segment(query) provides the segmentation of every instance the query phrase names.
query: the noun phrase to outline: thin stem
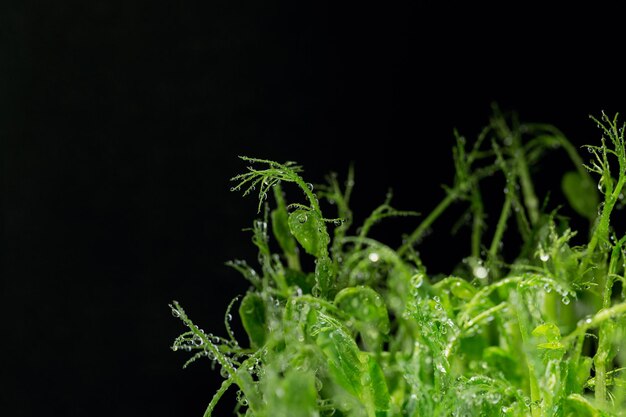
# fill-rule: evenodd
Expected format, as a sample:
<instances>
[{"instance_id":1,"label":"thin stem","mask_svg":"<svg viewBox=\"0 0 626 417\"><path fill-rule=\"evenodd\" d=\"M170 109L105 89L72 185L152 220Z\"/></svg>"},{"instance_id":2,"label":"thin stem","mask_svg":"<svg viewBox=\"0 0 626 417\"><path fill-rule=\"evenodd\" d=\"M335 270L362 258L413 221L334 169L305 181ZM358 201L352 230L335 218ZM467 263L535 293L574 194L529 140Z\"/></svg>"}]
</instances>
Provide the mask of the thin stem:
<instances>
[{"instance_id":1,"label":"thin stem","mask_svg":"<svg viewBox=\"0 0 626 417\"><path fill-rule=\"evenodd\" d=\"M587 254L581 263L580 271L583 275L587 270L595 252L595 250L599 243L608 241L610 217L614 207L626 182L626 175L621 175L613 191L605 196L605 201L601 216L599 220L598 225L592 236L587 248Z\"/></svg>"},{"instance_id":2,"label":"thin stem","mask_svg":"<svg viewBox=\"0 0 626 417\"><path fill-rule=\"evenodd\" d=\"M597 326L601 323L608 320L618 316L626 313L626 302L615 305L610 308L601 310L590 320L586 322L579 324L579 326L567 336L563 338L563 343L570 343L575 340L578 336L583 335L591 328L593 328Z\"/></svg>"},{"instance_id":3,"label":"thin stem","mask_svg":"<svg viewBox=\"0 0 626 417\"><path fill-rule=\"evenodd\" d=\"M492 241L490 246L489 253L489 258L493 260L496 256L505 231L508 218L510 214L511 206L511 198L507 195L504 203L502 209Z\"/></svg>"},{"instance_id":4,"label":"thin stem","mask_svg":"<svg viewBox=\"0 0 626 417\"><path fill-rule=\"evenodd\" d=\"M457 198L457 194L453 190L446 195L446 196L433 210L410 235L398 250L398 254L401 256L405 254L410 247L421 238L427 230L434 222Z\"/></svg>"},{"instance_id":5,"label":"thin stem","mask_svg":"<svg viewBox=\"0 0 626 417\"><path fill-rule=\"evenodd\" d=\"M484 206L478 185L476 184L472 189L471 197L472 201L471 204L473 213L472 236L471 245L472 257L477 259L480 255L482 235L482 231L484 227Z\"/></svg>"},{"instance_id":6,"label":"thin stem","mask_svg":"<svg viewBox=\"0 0 626 417\"><path fill-rule=\"evenodd\" d=\"M524 202L528 211L531 224L535 225L539 218L539 204L535 193L533 184L525 157L521 147L517 147L515 154L515 159L517 163L518 173L520 180Z\"/></svg>"},{"instance_id":7,"label":"thin stem","mask_svg":"<svg viewBox=\"0 0 626 417\"><path fill-rule=\"evenodd\" d=\"M532 417L541 417L541 409L533 404L538 404L541 397L540 395L539 384L535 372L534 363L530 360L527 349L522 349L526 361L528 370L529 386L532 404L531 405L531 409ZM525 347L529 346L529 330L526 321L526 317L523 317L524 313L520 305L522 301L518 298L521 294L512 293L515 299L516 313L518 320L518 324L523 344Z\"/></svg>"}]
</instances>

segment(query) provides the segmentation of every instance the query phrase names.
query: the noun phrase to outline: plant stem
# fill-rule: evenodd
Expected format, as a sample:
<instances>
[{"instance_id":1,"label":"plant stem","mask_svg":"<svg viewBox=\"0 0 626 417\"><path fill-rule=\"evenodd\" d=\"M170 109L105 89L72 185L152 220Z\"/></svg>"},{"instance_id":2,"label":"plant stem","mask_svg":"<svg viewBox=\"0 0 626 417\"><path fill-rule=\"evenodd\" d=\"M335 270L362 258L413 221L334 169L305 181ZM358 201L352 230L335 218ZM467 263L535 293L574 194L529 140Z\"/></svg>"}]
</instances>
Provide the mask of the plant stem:
<instances>
[{"instance_id":1,"label":"plant stem","mask_svg":"<svg viewBox=\"0 0 626 417\"><path fill-rule=\"evenodd\" d=\"M496 257L500 243L502 240L508 218L510 214L511 204L511 199L508 194L503 205L499 219L497 225L490 247L489 252L489 257L492 261Z\"/></svg>"},{"instance_id":2,"label":"plant stem","mask_svg":"<svg viewBox=\"0 0 626 417\"><path fill-rule=\"evenodd\" d=\"M398 255L402 256L413 244L421 238L426 231L432 224L448 207L451 204L457 199L457 193L452 189L446 196L433 210L410 235L398 250Z\"/></svg>"},{"instance_id":3,"label":"plant stem","mask_svg":"<svg viewBox=\"0 0 626 417\"><path fill-rule=\"evenodd\" d=\"M613 306L607 309L603 309L598 312L590 321L579 325L575 330L565 337L563 339L563 344L568 343L574 340L579 336L585 334L588 329L592 328L597 326L603 322L618 316L626 313L626 302L624 302Z\"/></svg>"},{"instance_id":4,"label":"plant stem","mask_svg":"<svg viewBox=\"0 0 626 417\"><path fill-rule=\"evenodd\" d=\"M532 360L530 360L527 348L529 345L529 330L526 321L526 317L522 316L526 313L522 311L522 300L519 299L520 295L521 294L513 293L518 321L518 324L524 347L522 350L527 364L528 372L530 394L532 403L531 408L532 417L541 417L541 409L534 405L539 403L540 397L539 385L535 373L535 369Z\"/></svg>"},{"instance_id":5,"label":"plant stem","mask_svg":"<svg viewBox=\"0 0 626 417\"><path fill-rule=\"evenodd\" d=\"M473 213L472 236L471 245L472 257L478 258L480 255L482 232L484 225L483 223L484 219L484 208L481 194L477 184L472 187L471 197L472 201L471 204Z\"/></svg>"},{"instance_id":6,"label":"plant stem","mask_svg":"<svg viewBox=\"0 0 626 417\"><path fill-rule=\"evenodd\" d=\"M517 170L520 180L524 202L528 211L531 224L535 225L539 218L538 204L538 200L536 196L525 157L521 147L517 147L515 154L518 170Z\"/></svg>"},{"instance_id":7,"label":"plant stem","mask_svg":"<svg viewBox=\"0 0 626 417\"><path fill-rule=\"evenodd\" d=\"M587 253L581 264L580 271L581 275L587 272L587 269L593 257L596 248L599 243L608 241L610 216L622 190L626 182L626 175L621 175L612 193L606 195L603 210L596 229L593 234L587 248Z\"/></svg>"}]
</instances>

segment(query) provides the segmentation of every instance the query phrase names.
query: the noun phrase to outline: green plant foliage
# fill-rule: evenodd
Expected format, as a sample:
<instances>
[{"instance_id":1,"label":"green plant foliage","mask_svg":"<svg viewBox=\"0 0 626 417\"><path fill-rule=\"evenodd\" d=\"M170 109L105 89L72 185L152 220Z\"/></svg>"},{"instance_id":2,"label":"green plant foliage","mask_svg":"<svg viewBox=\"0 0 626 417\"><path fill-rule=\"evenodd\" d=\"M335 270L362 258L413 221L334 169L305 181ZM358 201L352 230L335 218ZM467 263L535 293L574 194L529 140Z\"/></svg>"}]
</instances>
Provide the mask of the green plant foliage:
<instances>
[{"instance_id":1,"label":"green plant foliage","mask_svg":"<svg viewBox=\"0 0 626 417\"><path fill-rule=\"evenodd\" d=\"M260 219L253 222L252 239L259 251L257 269L240 260L228 263L252 284L245 297L233 300L226 312L226 338L206 333L194 324L176 301L171 306L173 315L180 318L188 329L173 344L172 349L193 353L187 364L204 357L220 367L224 381L208 405L205 416L213 416L221 396L230 388L238 391L233 413L245 417L543 416L626 416L626 235L612 226L621 206L626 178L626 153L623 127L615 117L592 118L603 135L599 145L586 146L592 159L586 163L562 133L550 125L523 124L496 111L487 127L471 143L457 133L453 156L456 178L445 190L445 195L406 237L397 249L369 237L370 230L389 216L418 216L415 212L394 210L390 195L358 228L352 228L353 216L349 204L355 177L352 168L344 185L334 175L315 187L303 180L299 165L242 157L250 165L247 172L233 178L235 191L258 192ZM469 252L449 276L429 273L416 248L427 243L426 235L454 203L467 206L467 212L457 227L470 227ZM589 233L571 230L567 218L534 188L532 168L558 150L566 152L573 166L562 178L562 195L574 211L589 222ZM499 176L505 184L500 207L490 207L482 197L486 189L484 179ZM231 308L238 305L240 322L248 336L234 334L230 327ZM502 254L502 242L522 242L514 259ZM299 190L304 199L287 203L282 186ZM322 208L336 211L328 218Z\"/></svg>"}]
</instances>

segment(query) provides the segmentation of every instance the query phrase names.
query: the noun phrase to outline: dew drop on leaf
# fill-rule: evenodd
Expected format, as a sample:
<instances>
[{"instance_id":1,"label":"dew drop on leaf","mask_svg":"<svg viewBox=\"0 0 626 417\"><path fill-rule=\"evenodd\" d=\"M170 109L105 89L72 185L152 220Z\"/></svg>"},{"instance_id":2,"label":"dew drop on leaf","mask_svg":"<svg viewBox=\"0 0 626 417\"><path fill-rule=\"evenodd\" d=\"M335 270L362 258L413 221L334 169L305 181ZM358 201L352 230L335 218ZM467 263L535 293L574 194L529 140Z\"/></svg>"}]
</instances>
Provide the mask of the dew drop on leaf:
<instances>
[{"instance_id":1,"label":"dew drop on leaf","mask_svg":"<svg viewBox=\"0 0 626 417\"><path fill-rule=\"evenodd\" d=\"M414 275L413 276L411 279L412 285L413 283L414 288L419 288L423 285L424 279L423 274L419 273Z\"/></svg>"}]
</instances>

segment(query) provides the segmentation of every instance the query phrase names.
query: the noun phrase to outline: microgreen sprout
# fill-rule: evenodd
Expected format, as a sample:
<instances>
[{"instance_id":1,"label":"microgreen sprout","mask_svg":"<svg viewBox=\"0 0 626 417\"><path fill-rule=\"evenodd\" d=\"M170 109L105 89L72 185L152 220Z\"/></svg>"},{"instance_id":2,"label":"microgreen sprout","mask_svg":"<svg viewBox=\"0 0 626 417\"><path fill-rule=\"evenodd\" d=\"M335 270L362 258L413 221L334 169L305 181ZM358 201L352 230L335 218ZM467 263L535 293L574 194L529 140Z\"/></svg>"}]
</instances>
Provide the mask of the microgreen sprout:
<instances>
[{"instance_id":1,"label":"microgreen sprout","mask_svg":"<svg viewBox=\"0 0 626 417\"><path fill-rule=\"evenodd\" d=\"M303 178L298 164L242 157L249 165L246 173L235 176L232 190L258 194L260 219L253 221L252 240L259 252L257 268L241 260L228 263L251 283L247 293L228 304L225 320L225 338L207 333L194 324L177 301L170 305L174 316L180 318L188 330L176 339L171 349L193 353L187 364L205 357L220 368L224 381L209 403L204 417L210 417L227 389L237 390L236 415L249 417L516 416L626 416L626 235L613 227L626 184L626 152L623 124L605 114L593 119L602 137L599 144L584 146L586 161L559 130L550 125L525 124L496 110L487 127L471 142L456 132L453 158L456 174L440 202L426 215L392 208L390 194L359 227L355 227L350 201L355 181L352 166L344 184L332 173L324 184L314 186ZM453 204L465 204L470 234L469 253L449 275L431 275L419 256L418 247L429 243L426 235ZM572 230L560 207L550 207L550 200L538 192L532 173L550 153L562 151L573 164L562 176L561 191L573 214L588 220L589 232ZM369 231L387 217L415 216L418 224L397 249L372 238ZM485 179L500 175L505 185L500 199L485 199ZM503 253L502 242L510 240L520 246L514 257ZM246 335L235 334L230 324L236 312ZM288 202L282 187L293 187L301 198ZM493 215L494 224L487 224L488 213ZM490 205L493 200L502 202L498 208ZM335 211L327 217L321 209Z\"/></svg>"}]
</instances>

